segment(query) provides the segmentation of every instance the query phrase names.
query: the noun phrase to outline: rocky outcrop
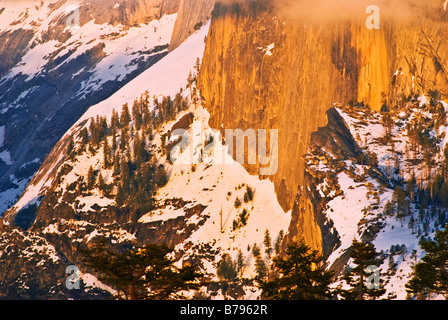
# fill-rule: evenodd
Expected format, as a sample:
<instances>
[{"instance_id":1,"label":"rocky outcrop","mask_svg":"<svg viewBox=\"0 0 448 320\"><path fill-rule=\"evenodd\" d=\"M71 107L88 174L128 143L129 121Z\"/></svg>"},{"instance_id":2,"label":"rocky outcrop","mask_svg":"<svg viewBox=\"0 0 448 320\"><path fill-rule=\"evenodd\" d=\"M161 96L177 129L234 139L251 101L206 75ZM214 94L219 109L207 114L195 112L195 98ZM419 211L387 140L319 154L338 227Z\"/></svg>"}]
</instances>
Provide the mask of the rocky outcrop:
<instances>
[{"instance_id":1,"label":"rocky outcrop","mask_svg":"<svg viewBox=\"0 0 448 320\"><path fill-rule=\"evenodd\" d=\"M84 1L80 7L80 19L82 24L93 19L99 24L107 23L112 24L121 24L129 26L135 26L141 23L147 23L155 19L159 19L165 14L172 14L177 12L180 0L123 0L119 1L115 0L100 0L98 1Z\"/></svg>"},{"instance_id":2,"label":"rocky outcrop","mask_svg":"<svg viewBox=\"0 0 448 320\"><path fill-rule=\"evenodd\" d=\"M177 47L186 39L196 30L206 23L211 17L211 13L213 9L216 0L180 0L177 20L173 33L170 45L170 51L174 50Z\"/></svg>"},{"instance_id":3,"label":"rocky outcrop","mask_svg":"<svg viewBox=\"0 0 448 320\"><path fill-rule=\"evenodd\" d=\"M112 0L101 0L99 1L84 1L81 7L80 15L82 24L94 19L96 23L109 23L114 25L121 24L129 26L133 26L151 21L155 19L159 19L165 14L172 14L177 12L178 16L170 45L170 52L176 48L196 30L210 19L214 4L216 0L124 0L120 1Z\"/></svg>"},{"instance_id":4,"label":"rocky outcrop","mask_svg":"<svg viewBox=\"0 0 448 320\"><path fill-rule=\"evenodd\" d=\"M308 244L317 250L321 251L324 257L328 257L340 244L338 235L332 227L332 223L328 219L324 213L326 204L330 199L322 195L317 188L325 179L328 173L311 170L308 165L305 165L304 187L297 193L292 210L292 219L284 246L293 241L298 241L303 238ZM359 156L362 152L344 121L335 108L332 108L327 111L327 124L311 134L309 151L313 154L308 154L307 162L313 163L313 159L330 167L335 166L331 173L336 173L337 168L344 160L350 160L356 163ZM336 190L333 196L337 196L340 190Z\"/></svg>"},{"instance_id":5,"label":"rocky outcrop","mask_svg":"<svg viewBox=\"0 0 448 320\"><path fill-rule=\"evenodd\" d=\"M2 58L0 61L0 78L7 74L13 66L17 64L21 59L26 50L25 50L34 35L32 30L27 30L19 29L14 31L4 32L0 33L0 53Z\"/></svg>"}]
</instances>

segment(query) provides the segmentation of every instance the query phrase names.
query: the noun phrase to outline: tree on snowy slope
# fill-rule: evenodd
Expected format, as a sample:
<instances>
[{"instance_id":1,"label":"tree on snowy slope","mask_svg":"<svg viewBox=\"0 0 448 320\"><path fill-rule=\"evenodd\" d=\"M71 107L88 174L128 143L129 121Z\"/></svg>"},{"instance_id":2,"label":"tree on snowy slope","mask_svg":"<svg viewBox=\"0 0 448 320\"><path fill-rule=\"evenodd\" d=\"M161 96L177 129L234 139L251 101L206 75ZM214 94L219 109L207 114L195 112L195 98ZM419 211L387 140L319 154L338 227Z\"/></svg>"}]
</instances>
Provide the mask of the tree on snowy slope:
<instances>
[{"instance_id":1,"label":"tree on snowy slope","mask_svg":"<svg viewBox=\"0 0 448 320\"><path fill-rule=\"evenodd\" d=\"M406 194L400 186L397 186L394 190L393 194L392 201L396 208L396 217L400 219L401 223L403 227L403 223L405 216L406 218L408 205Z\"/></svg>"},{"instance_id":2,"label":"tree on snowy slope","mask_svg":"<svg viewBox=\"0 0 448 320\"><path fill-rule=\"evenodd\" d=\"M232 282L236 280L237 276L238 273L236 264L232 259L230 255L226 253L223 256L217 267L217 275L221 281L226 282Z\"/></svg>"},{"instance_id":3,"label":"tree on snowy slope","mask_svg":"<svg viewBox=\"0 0 448 320\"><path fill-rule=\"evenodd\" d=\"M276 256L273 261L273 266L279 276L274 279L259 283L262 290L262 296L268 299L291 300L322 300L332 298L333 294L329 287L332 282L333 272L325 269L325 262L323 257L316 250L312 250L302 241L299 243L291 243L286 250L287 258Z\"/></svg>"},{"instance_id":4,"label":"tree on snowy slope","mask_svg":"<svg viewBox=\"0 0 448 320\"><path fill-rule=\"evenodd\" d=\"M84 260L87 266L100 274L99 279L112 287L118 291L117 298L128 300L153 300L186 299L181 293L182 291L197 290L200 286L200 280L202 275L197 272L195 266L189 266L178 268L174 266L175 260L168 256L174 250L164 245L150 244L121 253L117 253L107 249L106 241L100 241L90 249L78 249L84 256Z\"/></svg>"},{"instance_id":5,"label":"tree on snowy slope","mask_svg":"<svg viewBox=\"0 0 448 320\"><path fill-rule=\"evenodd\" d=\"M350 258L352 258L353 262L356 266L348 270L344 275L344 279L351 288L346 290L341 290L341 296L347 300L363 300L368 299L372 300L378 298L385 293L385 289L382 288L380 284L376 287L368 288L366 284L367 276L369 273L369 268L376 265L376 259L378 255L373 244L369 244L353 239L350 254Z\"/></svg>"},{"instance_id":6,"label":"tree on snowy slope","mask_svg":"<svg viewBox=\"0 0 448 320\"><path fill-rule=\"evenodd\" d=\"M421 247L426 253L420 262L415 265L413 277L406 283L407 292L425 296L430 293L442 294L448 300L448 224L444 230L440 230L436 231L435 240L425 240L421 242Z\"/></svg>"}]
</instances>

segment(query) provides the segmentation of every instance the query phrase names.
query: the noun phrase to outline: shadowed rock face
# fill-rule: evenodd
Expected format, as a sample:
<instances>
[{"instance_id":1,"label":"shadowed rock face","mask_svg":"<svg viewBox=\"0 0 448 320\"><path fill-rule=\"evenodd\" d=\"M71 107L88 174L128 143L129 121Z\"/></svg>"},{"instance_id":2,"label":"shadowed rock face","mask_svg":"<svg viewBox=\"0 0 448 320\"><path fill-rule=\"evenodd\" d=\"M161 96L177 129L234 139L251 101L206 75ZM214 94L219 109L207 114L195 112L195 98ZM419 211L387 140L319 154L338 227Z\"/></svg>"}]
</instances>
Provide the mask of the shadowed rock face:
<instances>
[{"instance_id":1,"label":"shadowed rock face","mask_svg":"<svg viewBox=\"0 0 448 320\"><path fill-rule=\"evenodd\" d=\"M275 184L279 201L285 210L292 209L299 188L304 184L304 161L302 157L306 152L310 142L311 133L327 123L326 112L335 102L346 103L351 100L362 101L378 111L385 98L390 105L400 103L399 95L407 95L417 91L421 93L437 88L444 97L448 97L448 34L447 13L441 10L426 12L426 20L407 23L395 21L382 22L384 27L379 30L370 30L365 27L364 20L338 20L331 24L313 24L279 16L271 7L268 1L251 1L238 4L216 3L199 80L201 93L211 114L211 126L215 128L236 129L277 129L279 133L279 167L276 174L269 177ZM245 165L250 173L258 174L259 165ZM308 232L311 243L313 232ZM303 225L296 228L307 229Z\"/></svg>"},{"instance_id":2,"label":"shadowed rock face","mask_svg":"<svg viewBox=\"0 0 448 320\"><path fill-rule=\"evenodd\" d=\"M320 173L311 171L305 169L304 181L303 188L297 193L292 210L292 219L284 246L293 241L299 241L303 238L314 248L321 251L324 257L328 257L333 251L340 244L338 235L328 223L327 218L324 213L324 209L327 200L323 199L316 187L325 177L325 173ZM326 112L327 124L323 127L321 127L310 135L310 150L324 150L329 153L335 158L331 161L340 162L350 160L356 162L362 151L351 134L344 121L335 108L331 108Z\"/></svg>"},{"instance_id":3,"label":"shadowed rock face","mask_svg":"<svg viewBox=\"0 0 448 320\"><path fill-rule=\"evenodd\" d=\"M0 78L4 76L13 66L19 62L24 53L26 47L33 36L32 30L16 30L9 32L4 32L0 34L0 51L2 59L0 61Z\"/></svg>"}]
</instances>

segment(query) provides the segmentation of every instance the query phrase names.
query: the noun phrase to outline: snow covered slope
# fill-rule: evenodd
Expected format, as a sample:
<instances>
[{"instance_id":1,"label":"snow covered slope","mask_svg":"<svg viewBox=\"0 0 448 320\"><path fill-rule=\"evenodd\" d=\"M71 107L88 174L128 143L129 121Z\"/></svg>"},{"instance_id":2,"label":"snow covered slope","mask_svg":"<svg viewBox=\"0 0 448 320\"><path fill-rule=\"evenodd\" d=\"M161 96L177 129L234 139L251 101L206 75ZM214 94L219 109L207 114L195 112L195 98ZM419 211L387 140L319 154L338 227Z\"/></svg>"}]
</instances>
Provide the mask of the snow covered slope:
<instances>
[{"instance_id":1,"label":"snow covered slope","mask_svg":"<svg viewBox=\"0 0 448 320\"><path fill-rule=\"evenodd\" d=\"M229 254L236 261L239 250L244 254L245 262L244 277L251 278L255 277L255 259L250 250L256 244L259 248L264 249L263 241L267 230L275 241L280 232L286 233L291 221L291 212L285 213L279 204L273 183L269 180L261 180L258 176L250 175L241 164L237 163L229 154L226 147L218 143L208 155L202 157L201 163L191 165L191 154L206 154L205 138L214 131L208 125L209 113L200 106L187 111L194 114L194 120L188 132L191 143L183 148L182 152L175 154L177 161L168 167L169 180L167 185L160 189L157 195L159 201L179 197L188 202L192 206L201 204L207 208L200 215L210 217L186 240L175 248L184 252L184 259L198 255L198 248L208 245L219 254L203 261L206 271L216 276L216 267L223 254ZM149 213L140 218L140 222L146 223L156 221L172 219L183 212L166 208L167 209ZM249 188L252 192L252 197L246 196ZM165 129L171 128L169 123ZM164 132L163 128L160 134Z\"/></svg>"},{"instance_id":2,"label":"snow covered slope","mask_svg":"<svg viewBox=\"0 0 448 320\"><path fill-rule=\"evenodd\" d=\"M0 215L15 202L47 155L62 136L90 106L103 100L166 55L177 17L176 13L163 14L155 3L155 11L159 10L158 14L141 13L148 18L141 23L130 25L119 22L126 5L109 7L111 1L103 1L103 8L84 1L72 0L68 1L0 1L0 53L2 57L0 63Z\"/></svg>"},{"instance_id":3,"label":"snow covered slope","mask_svg":"<svg viewBox=\"0 0 448 320\"><path fill-rule=\"evenodd\" d=\"M444 151L447 145L446 135L448 130L446 113L448 109L448 104L436 98L432 100L426 96L415 97L402 109L392 114L389 124L384 120L387 113L374 112L366 107L337 107L337 111L342 117L363 151L363 155L358 159L342 161L338 160L336 168L331 161L315 161L316 157L307 155L307 168L315 175L322 173L325 177L316 187L322 198L324 205L324 212L339 240L339 245L329 256L328 261L330 265L337 265L350 247L353 239L373 243L380 254L381 281L387 291L382 298L404 299L408 297L405 286L412 276L413 266L425 255L419 244L421 239L434 237L435 231L444 227L447 221L447 208L433 200L429 200L423 190L433 190L431 186L441 172L442 164L445 160ZM423 143L431 153L432 170L428 171L428 161L422 146L418 150L412 139L412 130L416 123L425 125L418 128L422 138L426 136L430 139ZM405 190L406 212L400 214L397 205L398 189ZM337 159L328 150L321 150L325 156L319 159ZM347 260L346 268L352 264L352 260ZM385 138L390 130L391 135L389 140Z\"/></svg>"},{"instance_id":4,"label":"snow covered slope","mask_svg":"<svg viewBox=\"0 0 448 320\"><path fill-rule=\"evenodd\" d=\"M62 140L70 135L80 131L80 128L87 125L85 121L97 116L105 116L110 119L113 110L120 112L122 107L126 102L131 106L133 101L147 91L151 96L160 97L165 95L173 97L181 88L186 88L188 75L193 70L198 58L201 59L205 45L204 38L207 34L209 25L207 24L199 31L186 40L182 45L173 51L167 56L119 90L109 98L89 108L85 114L69 129ZM30 183L18 202L10 209L9 214L16 213L26 206L36 203L37 200L51 184L54 177L54 170L63 158L63 154L58 154L59 150L54 150L55 157L49 167L45 166L41 170L37 172L36 177Z\"/></svg>"}]
</instances>

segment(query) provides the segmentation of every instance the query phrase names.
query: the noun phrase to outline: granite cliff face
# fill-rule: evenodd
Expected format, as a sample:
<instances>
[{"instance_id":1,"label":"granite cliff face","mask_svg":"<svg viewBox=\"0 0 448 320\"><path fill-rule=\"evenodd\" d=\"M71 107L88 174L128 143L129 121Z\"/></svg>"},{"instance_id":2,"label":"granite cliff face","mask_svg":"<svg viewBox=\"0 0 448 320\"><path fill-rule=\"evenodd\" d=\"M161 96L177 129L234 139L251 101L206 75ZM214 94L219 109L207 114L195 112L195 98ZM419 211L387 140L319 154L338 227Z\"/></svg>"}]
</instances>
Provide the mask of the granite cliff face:
<instances>
[{"instance_id":1,"label":"granite cliff face","mask_svg":"<svg viewBox=\"0 0 448 320\"><path fill-rule=\"evenodd\" d=\"M285 210L292 209L298 191L304 184L305 170L303 156L308 150L311 134L327 123L326 112L335 103L346 103L350 101L361 101L378 111L384 101L393 104L401 103L403 97L418 91L422 93L437 88L445 98L448 93L448 63L447 12L442 9L442 4L436 9L427 9L424 20L407 22L390 20L384 21L380 30L367 30L363 19L337 20L332 24L307 22L280 16L268 1L250 1L252 2L227 4L218 2L215 6L199 81L199 86L207 108L211 114L211 126L216 128L265 129L277 129L279 133L279 166L276 174L269 177L275 184L279 201ZM305 230L306 240L319 248L321 244L320 232L309 232L316 229L314 219L305 217L295 228ZM246 165L248 172L258 174L258 165Z\"/></svg>"}]
</instances>

